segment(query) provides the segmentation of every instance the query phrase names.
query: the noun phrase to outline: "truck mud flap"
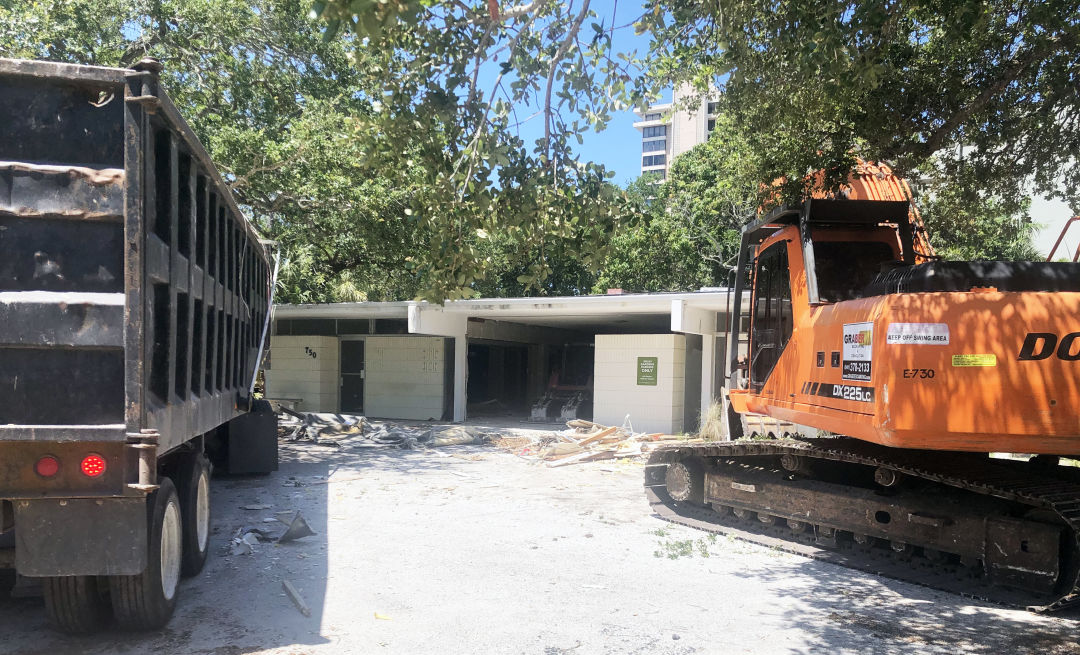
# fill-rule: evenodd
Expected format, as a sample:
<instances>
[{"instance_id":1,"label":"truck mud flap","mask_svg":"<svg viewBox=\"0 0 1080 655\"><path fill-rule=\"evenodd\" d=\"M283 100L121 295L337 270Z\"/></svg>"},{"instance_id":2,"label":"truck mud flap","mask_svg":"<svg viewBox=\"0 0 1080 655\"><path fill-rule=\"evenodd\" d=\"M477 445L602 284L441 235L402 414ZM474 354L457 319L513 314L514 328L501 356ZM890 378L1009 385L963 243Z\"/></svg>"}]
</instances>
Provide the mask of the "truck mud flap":
<instances>
[{"instance_id":1,"label":"truck mud flap","mask_svg":"<svg viewBox=\"0 0 1080 655\"><path fill-rule=\"evenodd\" d=\"M257 401L255 410L233 419L227 425L227 472L231 474L263 474L278 471L278 450L277 417L263 401Z\"/></svg>"},{"instance_id":2,"label":"truck mud flap","mask_svg":"<svg viewBox=\"0 0 1080 655\"><path fill-rule=\"evenodd\" d=\"M15 500L13 504L15 511L16 569L20 575L31 577L81 575L137 575L146 567L147 543L147 519L146 500L141 497L131 498Z\"/></svg>"}]
</instances>

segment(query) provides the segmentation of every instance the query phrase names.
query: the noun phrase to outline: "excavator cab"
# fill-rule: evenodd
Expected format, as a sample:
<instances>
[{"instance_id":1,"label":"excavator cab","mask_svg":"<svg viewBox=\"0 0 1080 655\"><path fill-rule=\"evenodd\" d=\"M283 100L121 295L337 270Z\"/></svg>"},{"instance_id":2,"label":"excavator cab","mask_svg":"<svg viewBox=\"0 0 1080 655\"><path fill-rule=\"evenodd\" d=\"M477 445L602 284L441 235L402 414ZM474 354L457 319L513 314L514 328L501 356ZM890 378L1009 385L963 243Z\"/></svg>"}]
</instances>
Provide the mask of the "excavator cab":
<instances>
[{"instance_id":1,"label":"excavator cab","mask_svg":"<svg viewBox=\"0 0 1080 655\"><path fill-rule=\"evenodd\" d=\"M743 308L743 296L749 296L749 312L732 311L729 333L729 359L726 370L727 388L761 391L789 342L794 329L792 274L789 257L789 243L795 242L801 253L801 268L794 278L805 282L795 295L813 306L858 299L882 272L910 265L929 256L917 251L915 235L917 223L909 217L910 204L906 201L811 199L801 205L780 207L743 228L734 292L734 307ZM738 414L729 411L729 434L740 436L742 429ZM745 354L740 348L743 338L739 328L748 325Z\"/></svg>"}]
</instances>

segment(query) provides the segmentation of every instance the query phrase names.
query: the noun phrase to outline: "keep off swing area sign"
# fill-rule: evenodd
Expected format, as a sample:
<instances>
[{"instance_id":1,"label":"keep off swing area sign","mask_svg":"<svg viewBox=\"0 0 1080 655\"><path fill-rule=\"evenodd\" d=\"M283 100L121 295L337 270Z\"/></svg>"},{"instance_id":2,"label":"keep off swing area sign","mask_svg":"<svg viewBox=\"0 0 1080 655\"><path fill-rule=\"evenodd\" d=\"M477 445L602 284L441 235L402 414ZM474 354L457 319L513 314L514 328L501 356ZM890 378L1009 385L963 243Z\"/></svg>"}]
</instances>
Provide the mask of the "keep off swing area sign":
<instances>
[{"instance_id":1,"label":"keep off swing area sign","mask_svg":"<svg viewBox=\"0 0 1080 655\"><path fill-rule=\"evenodd\" d=\"M658 357L637 357L637 385L656 386L658 378Z\"/></svg>"}]
</instances>

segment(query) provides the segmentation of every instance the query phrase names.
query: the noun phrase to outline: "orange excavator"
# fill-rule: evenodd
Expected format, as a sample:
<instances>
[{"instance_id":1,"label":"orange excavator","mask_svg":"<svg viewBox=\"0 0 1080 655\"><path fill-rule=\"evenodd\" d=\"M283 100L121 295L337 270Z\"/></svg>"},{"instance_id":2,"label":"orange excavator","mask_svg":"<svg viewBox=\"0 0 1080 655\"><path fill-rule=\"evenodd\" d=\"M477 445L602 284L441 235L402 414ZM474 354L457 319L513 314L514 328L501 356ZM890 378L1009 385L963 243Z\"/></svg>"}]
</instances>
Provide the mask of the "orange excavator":
<instances>
[{"instance_id":1,"label":"orange excavator","mask_svg":"<svg viewBox=\"0 0 1080 655\"><path fill-rule=\"evenodd\" d=\"M948 590L1046 611L1080 604L1080 471L1064 458L1080 456L1080 264L1044 262L950 262L936 258L906 183L884 166L861 162L840 193L816 193L799 205L778 207L744 227L729 330L727 379L730 441L672 445L653 452L645 471L646 492L655 511L665 519ZM743 435L747 416L764 415L791 427L783 431Z\"/></svg>"}]
</instances>

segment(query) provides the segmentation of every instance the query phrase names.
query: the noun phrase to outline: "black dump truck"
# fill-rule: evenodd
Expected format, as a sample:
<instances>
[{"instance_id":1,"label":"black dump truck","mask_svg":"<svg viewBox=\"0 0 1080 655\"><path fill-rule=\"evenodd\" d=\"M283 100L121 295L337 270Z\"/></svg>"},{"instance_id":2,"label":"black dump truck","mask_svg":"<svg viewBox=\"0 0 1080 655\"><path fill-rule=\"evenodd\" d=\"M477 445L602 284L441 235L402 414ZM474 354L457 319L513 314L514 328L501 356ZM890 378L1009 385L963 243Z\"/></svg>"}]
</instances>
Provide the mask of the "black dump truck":
<instances>
[{"instance_id":1,"label":"black dump truck","mask_svg":"<svg viewBox=\"0 0 1080 655\"><path fill-rule=\"evenodd\" d=\"M199 573L208 555L210 512L209 478L212 466L230 473L263 473L277 469L276 422L266 403L252 399L272 302L273 274L269 245L257 237L206 152L159 84L160 63L150 58L127 70L0 58L0 567L40 582L48 615L55 627L68 632L90 632L113 617L122 629L161 628L173 613L179 578Z\"/></svg>"}]
</instances>

